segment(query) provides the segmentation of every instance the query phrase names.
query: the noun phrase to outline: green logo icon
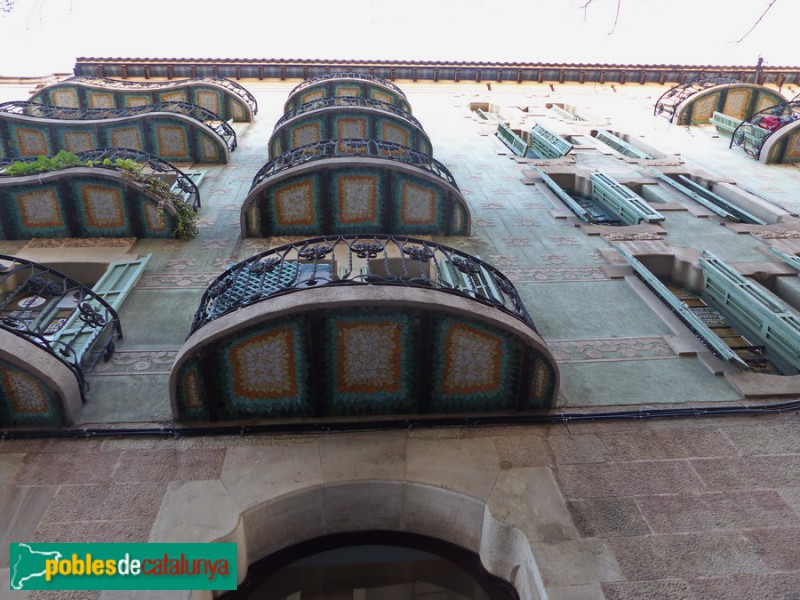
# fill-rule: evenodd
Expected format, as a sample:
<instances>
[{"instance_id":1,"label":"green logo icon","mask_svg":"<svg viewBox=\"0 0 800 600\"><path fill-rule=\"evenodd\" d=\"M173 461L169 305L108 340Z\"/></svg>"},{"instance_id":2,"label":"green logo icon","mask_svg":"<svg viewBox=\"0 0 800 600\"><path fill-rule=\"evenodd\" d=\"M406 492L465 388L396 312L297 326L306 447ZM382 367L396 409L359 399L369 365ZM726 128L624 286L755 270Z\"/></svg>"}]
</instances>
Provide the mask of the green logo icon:
<instances>
[{"instance_id":1,"label":"green logo icon","mask_svg":"<svg viewBox=\"0 0 800 600\"><path fill-rule=\"evenodd\" d=\"M236 590L236 543L11 543L10 548L10 590Z\"/></svg>"}]
</instances>

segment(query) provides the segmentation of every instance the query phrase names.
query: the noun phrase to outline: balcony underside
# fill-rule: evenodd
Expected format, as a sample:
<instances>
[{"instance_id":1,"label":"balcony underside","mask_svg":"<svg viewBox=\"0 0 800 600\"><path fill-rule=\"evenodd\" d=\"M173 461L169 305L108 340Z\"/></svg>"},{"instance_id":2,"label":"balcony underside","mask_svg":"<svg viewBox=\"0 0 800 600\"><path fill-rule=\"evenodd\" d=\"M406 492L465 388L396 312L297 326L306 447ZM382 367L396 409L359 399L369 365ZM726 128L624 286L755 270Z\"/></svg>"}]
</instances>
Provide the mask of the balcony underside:
<instances>
[{"instance_id":1,"label":"balcony underside","mask_svg":"<svg viewBox=\"0 0 800 600\"><path fill-rule=\"evenodd\" d=\"M114 340L123 336L118 316L112 304L117 301L97 285L91 289L74 279L47 266L8 255L0 255L0 426L48 427L71 424L77 419L83 404L86 384L85 375L101 357L107 359L114 353ZM118 293L119 302L125 295Z\"/></svg>"},{"instance_id":2,"label":"balcony underside","mask_svg":"<svg viewBox=\"0 0 800 600\"><path fill-rule=\"evenodd\" d=\"M411 113L411 107L404 95L390 81L383 82L378 78L353 78L345 76L332 76L328 78L322 78L318 81L313 81L302 84L293 90L284 106L284 114L306 103L331 97L342 96L362 97L391 104L407 112Z\"/></svg>"},{"instance_id":3,"label":"balcony underside","mask_svg":"<svg viewBox=\"0 0 800 600\"><path fill-rule=\"evenodd\" d=\"M439 415L510 414L548 408L554 404L559 383L557 366L545 343L529 326L506 313L470 299L435 290L393 286L357 285L317 287L267 299L221 316L193 333L183 346L171 371L170 392L174 416L182 420L222 420L291 418L322 419L407 415L421 418Z\"/></svg>"},{"instance_id":4,"label":"balcony underside","mask_svg":"<svg viewBox=\"0 0 800 600\"><path fill-rule=\"evenodd\" d=\"M99 78L75 78L44 87L31 96L30 100L50 105L83 109L110 108L125 108L167 102L184 102L200 106L218 115L223 119L238 122L252 122L256 105L252 106L232 91L215 83L213 79L204 79L157 82L144 82L118 81ZM246 90L233 82L227 82L246 94Z\"/></svg>"},{"instance_id":5,"label":"balcony underside","mask_svg":"<svg viewBox=\"0 0 800 600\"><path fill-rule=\"evenodd\" d=\"M331 139L368 139L396 143L429 155L433 154L429 137L420 127L400 117L374 109L353 107L354 108L334 107L332 108L304 113L284 123L273 132L269 142L270 158L274 158L287 151L305 145Z\"/></svg>"},{"instance_id":6,"label":"balcony underside","mask_svg":"<svg viewBox=\"0 0 800 600\"><path fill-rule=\"evenodd\" d=\"M793 164L800 163L800 118L792 123L780 128L764 140L760 153L759 159L763 162L777 164Z\"/></svg>"},{"instance_id":7,"label":"balcony underside","mask_svg":"<svg viewBox=\"0 0 800 600\"><path fill-rule=\"evenodd\" d=\"M470 213L461 193L443 178L406 164L391 160L353 157L317 160L282 171L264 180L250 191L241 208L242 237L266 237L286 235L321 235L333 233L361 233L455 235L470 235Z\"/></svg>"},{"instance_id":8,"label":"balcony underside","mask_svg":"<svg viewBox=\"0 0 800 600\"><path fill-rule=\"evenodd\" d=\"M22 338L0 329L0 425L16 427L53 427L71 423L77 418L82 406L80 384L71 370L51 354Z\"/></svg>"},{"instance_id":9,"label":"balcony underside","mask_svg":"<svg viewBox=\"0 0 800 600\"><path fill-rule=\"evenodd\" d=\"M147 152L173 163L205 163L224 164L229 161L230 152L225 140L202 122L180 114L156 112L118 118L90 120L64 119L47 119L0 112L0 157L25 157L52 156L61 150L78 153L97 148L111 147L126 148Z\"/></svg>"},{"instance_id":10,"label":"balcony underside","mask_svg":"<svg viewBox=\"0 0 800 600\"><path fill-rule=\"evenodd\" d=\"M62 238L115 237L160 238L170 237L175 227L175 209L168 204L163 204L140 184L125 177L117 171L101 168L77 167L42 174L0 178L0 205L2 209L0 224L0 239Z\"/></svg>"},{"instance_id":11,"label":"balcony underside","mask_svg":"<svg viewBox=\"0 0 800 600\"><path fill-rule=\"evenodd\" d=\"M745 119L748 115L773 105L785 102L785 98L773 90L760 86L739 83L710 87L688 97L676 107L677 117L675 122L680 125L697 125L710 123L715 111L741 120Z\"/></svg>"}]
</instances>

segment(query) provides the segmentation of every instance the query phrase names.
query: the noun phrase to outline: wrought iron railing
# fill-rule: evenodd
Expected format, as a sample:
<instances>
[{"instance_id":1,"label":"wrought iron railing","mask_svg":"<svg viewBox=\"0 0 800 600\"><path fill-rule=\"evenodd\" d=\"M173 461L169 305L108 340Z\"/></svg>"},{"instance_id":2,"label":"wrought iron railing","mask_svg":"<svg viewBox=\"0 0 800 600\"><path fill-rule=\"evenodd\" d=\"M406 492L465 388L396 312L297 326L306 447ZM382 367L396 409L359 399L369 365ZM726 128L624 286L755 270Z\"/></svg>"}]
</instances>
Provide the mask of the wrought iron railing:
<instances>
[{"instance_id":1,"label":"wrought iron railing","mask_svg":"<svg viewBox=\"0 0 800 600\"><path fill-rule=\"evenodd\" d=\"M50 119L69 120L97 120L121 118L161 112L165 112L183 115L192 118L211 130L223 139L230 150L234 150L237 145L236 133L232 126L215 113L197 105L183 102L164 102L140 106L120 108L103 108L85 109L66 107L62 107L27 101L11 101L0 104L0 112L25 116Z\"/></svg>"},{"instance_id":2,"label":"wrought iron railing","mask_svg":"<svg viewBox=\"0 0 800 600\"><path fill-rule=\"evenodd\" d=\"M665 113L665 115L671 123L674 119L677 106L682 102L691 96L709 88L721 85L729 85L743 82L734 78L716 77L701 77L685 83L672 87L661 95L656 102L654 108L654 117Z\"/></svg>"},{"instance_id":3,"label":"wrought iron railing","mask_svg":"<svg viewBox=\"0 0 800 600\"><path fill-rule=\"evenodd\" d=\"M313 77L302 82L293 88L287 97L291 97L297 92L310 86L326 80L337 79L358 79L380 84L391 89L404 98L406 97L402 89L392 82L388 80L375 76L357 72L337 72L335 73L325 74Z\"/></svg>"},{"instance_id":4,"label":"wrought iron railing","mask_svg":"<svg viewBox=\"0 0 800 600\"><path fill-rule=\"evenodd\" d=\"M180 197L196 211L201 205L199 190L193 180L172 164L154 155L139 150L123 148L103 148L90 150L74 154L82 164L66 166L62 168L73 168L77 166L89 166L84 164L91 161L91 168L102 168L120 171L125 171L114 165L113 161L125 159L132 160L143 166L143 175L166 176L174 180L173 186ZM38 157L0 157L0 177L6 177L10 176L6 169L10 164L35 162ZM103 164L106 158L111 164Z\"/></svg>"},{"instance_id":5,"label":"wrought iron railing","mask_svg":"<svg viewBox=\"0 0 800 600\"><path fill-rule=\"evenodd\" d=\"M417 167L444 179L455 188L459 189L453 176L445 166L431 156L402 145L391 142L359 139L331 139L300 146L284 153L265 164L256 174L251 185L251 190L265 180L286 170L312 161L335 158L369 158L373 159L378 158L400 162Z\"/></svg>"},{"instance_id":6,"label":"wrought iron railing","mask_svg":"<svg viewBox=\"0 0 800 600\"><path fill-rule=\"evenodd\" d=\"M71 82L97 85L108 88L136 90L147 90L184 85L210 83L226 88L240 98L249 105L254 115L258 113L258 106L256 98L245 88L232 80L220 77L203 77L153 82L155 81L139 81L119 80L110 78L83 76L75 76L66 79L59 83Z\"/></svg>"},{"instance_id":7,"label":"wrought iron railing","mask_svg":"<svg viewBox=\"0 0 800 600\"><path fill-rule=\"evenodd\" d=\"M782 128L800 119L800 101L790 101L772 106L752 114L744 119L733 131L729 147L735 145L741 147L745 152L758 160L765 142L769 137Z\"/></svg>"},{"instance_id":8,"label":"wrought iron railing","mask_svg":"<svg viewBox=\"0 0 800 600\"><path fill-rule=\"evenodd\" d=\"M123 337L118 313L103 298L79 282L51 268L15 256L0 255L0 328L41 347L71 370L76 375L83 398L86 386L84 374L101 356L107 360L114 351L113 339ZM101 345L97 358L93 358L92 348L97 349L98 341Z\"/></svg>"},{"instance_id":9,"label":"wrought iron railing","mask_svg":"<svg viewBox=\"0 0 800 600\"><path fill-rule=\"evenodd\" d=\"M424 130L421 123L410 113L392 104L369 98L353 96L334 96L316 100L302 104L284 114L276 123L274 130L278 129L287 121L299 115L310 111L333 107L357 107L372 108L393 114L411 123L419 129Z\"/></svg>"},{"instance_id":10,"label":"wrought iron railing","mask_svg":"<svg viewBox=\"0 0 800 600\"><path fill-rule=\"evenodd\" d=\"M516 289L509 279L494 267L467 253L429 241L412 238L385 235L367 236L358 235L321 237L288 244L256 255L232 266L216 279L204 293L193 321L190 334L219 317L243 307L277 296L319 286L388 285L433 289L468 298L511 315L537 331Z\"/></svg>"}]
</instances>

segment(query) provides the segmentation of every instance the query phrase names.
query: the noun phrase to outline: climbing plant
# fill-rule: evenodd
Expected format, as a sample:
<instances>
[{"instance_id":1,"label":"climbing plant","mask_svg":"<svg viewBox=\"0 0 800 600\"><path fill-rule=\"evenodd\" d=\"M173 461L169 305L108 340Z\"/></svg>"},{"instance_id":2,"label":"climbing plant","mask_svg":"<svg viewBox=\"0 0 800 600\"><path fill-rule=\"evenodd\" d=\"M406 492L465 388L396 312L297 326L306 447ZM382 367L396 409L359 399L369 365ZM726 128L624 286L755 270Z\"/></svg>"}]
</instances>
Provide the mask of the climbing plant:
<instances>
[{"instance_id":1,"label":"climbing plant","mask_svg":"<svg viewBox=\"0 0 800 600\"><path fill-rule=\"evenodd\" d=\"M172 192L168 184L161 179L144 173L142 164L130 158L106 158L101 161L84 161L73 153L62 150L52 157L40 156L34 160L13 162L0 169L0 175L16 177L42 173L73 167L88 167L109 168L119 171L127 178L139 183L159 199L162 210L166 203L171 203L175 211L175 224L172 233L175 238L185 240L195 237L198 232L195 211L179 195Z\"/></svg>"}]
</instances>

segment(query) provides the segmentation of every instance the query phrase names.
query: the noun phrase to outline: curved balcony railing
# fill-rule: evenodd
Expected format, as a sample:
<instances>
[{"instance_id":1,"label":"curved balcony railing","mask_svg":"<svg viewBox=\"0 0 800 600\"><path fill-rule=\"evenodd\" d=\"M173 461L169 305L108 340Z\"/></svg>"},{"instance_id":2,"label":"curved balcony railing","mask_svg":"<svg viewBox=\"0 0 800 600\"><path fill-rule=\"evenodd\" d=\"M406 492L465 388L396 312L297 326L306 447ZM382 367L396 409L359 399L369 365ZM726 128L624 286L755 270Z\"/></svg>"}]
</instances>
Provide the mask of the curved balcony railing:
<instances>
[{"instance_id":1,"label":"curved balcony railing","mask_svg":"<svg viewBox=\"0 0 800 600\"><path fill-rule=\"evenodd\" d=\"M351 96L333 96L305 103L285 113L276 123L274 131L278 130L283 124L297 116L310 111L334 107L350 107L371 108L391 113L411 123L421 130L424 130L421 123L410 113L392 104L377 100L363 97Z\"/></svg>"},{"instance_id":2,"label":"curved balcony railing","mask_svg":"<svg viewBox=\"0 0 800 600\"><path fill-rule=\"evenodd\" d=\"M713 78L708 78L698 78L688 82L672 87L661 95L657 100L654 107L654 116L663 115L672 123L676 115L677 106L690 97L704 90L716 86L743 83L734 78L715 77Z\"/></svg>"},{"instance_id":3,"label":"curved balcony railing","mask_svg":"<svg viewBox=\"0 0 800 600\"><path fill-rule=\"evenodd\" d=\"M75 374L83 397L86 384L84 374L100 356L92 358L99 342L103 343L100 351L107 360L114 351L113 339L123 337L120 321L115 310L101 297L86 286L51 268L13 256L0 255L0 328L41 347ZM104 334L111 329L113 333L109 337Z\"/></svg>"},{"instance_id":4,"label":"curved balcony railing","mask_svg":"<svg viewBox=\"0 0 800 600\"><path fill-rule=\"evenodd\" d=\"M433 289L468 298L504 312L518 319L535 331L535 326L516 289L509 279L494 267L471 255L434 242L405 237L376 235L372 236L342 236L320 237L289 244L263 252L234 265L217 278L204 293L193 321L190 335L206 324L239 308L276 296L325 285L389 285Z\"/></svg>"},{"instance_id":5,"label":"curved balcony railing","mask_svg":"<svg viewBox=\"0 0 800 600\"><path fill-rule=\"evenodd\" d=\"M796 122L800 117L800 101L791 101L772 106L752 114L742 121L733 131L729 147L738 146L756 159L760 159L761 151L767 139L787 125Z\"/></svg>"},{"instance_id":6,"label":"curved balcony railing","mask_svg":"<svg viewBox=\"0 0 800 600\"><path fill-rule=\"evenodd\" d=\"M171 190L179 195L185 203L189 205L196 211L201 207L201 203L199 191L193 180L172 164L154 155L139 150L123 148L100 148L74 154L83 165L74 166L82 166L91 161L92 168L103 168L121 171L123 170L113 164L114 160L132 160L142 165L146 175L167 176L170 180L174 179ZM29 163L39 160L35 157L23 157L19 158L7 157L0 157L0 177L11 176L5 169L12 163ZM111 164L103 164L104 160L112 161ZM71 166L66 166L62 168L71 168Z\"/></svg>"},{"instance_id":7,"label":"curved balcony railing","mask_svg":"<svg viewBox=\"0 0 800 600\"><path fill-rule=\"evenodd\" d=\"M336 73L326 74L307 79L296 86L289 92L288 97L292 96L297 92L310 86L326 80L350 78L351 79L358 79L375 83L382 85L391 89L404 98L406 97L402 89L392 82L388 80L375 76L357 72L338 72Z\"/></svg>"},{"instance_id":8,"label":"curved balcony railing","mask_svg":"<svg viewBox=\"0 0 800 600\"><path fill-rule=\"evenodd\" d=\"M178 114L189 117L201 123L224 139L227 146L231 151L237 147L237 138L236 133L232 127L218 115L200 106L183 102L164 102L135 107L84 109L56 106L26 101L11 101L0 104L0 112L24 116L49 119L68 120L96 120L121 118L163 112Z\"/></svg>"},{"instance_id":9,"label":"curved balcony railing","mask_svg":"<svg viewBox=\"0 0 800 600\"><path fill-rule=\"evenodd\" d=\"M264 180L288 169L314 161L326 159L341 158L358 159L362 158L385 159L412 165L444 179L455 188L459 189L454 177L444 165L429 155L395 143L360 139L331 139L300 146L284 153L265 164L254 177L250 190L252 190Z\"/></svg>"},{"instance_id":10,"label":"curved balcony railing","mask_svg":"<svg viewBox=\"0 0 800 600\"><path fill-rule=\"evenodd\" d=\"M211 83L225 88L240 98L251 108L253 115L257 114L258 106L256 98L245 88L232 80L220 77L201 77L157 82L149 81L131 81L100 77L80 76L74 76L61 81L60 83L72 82L90 85L100 85L108 88L134 90L150 90L160 88L192 84Z\"/></svg>"}]
</instances>

